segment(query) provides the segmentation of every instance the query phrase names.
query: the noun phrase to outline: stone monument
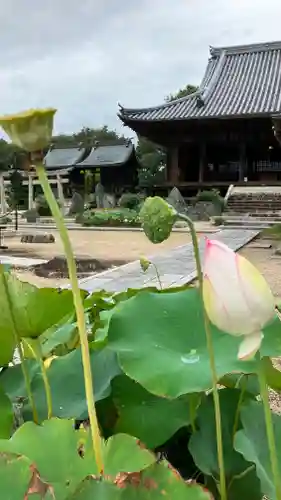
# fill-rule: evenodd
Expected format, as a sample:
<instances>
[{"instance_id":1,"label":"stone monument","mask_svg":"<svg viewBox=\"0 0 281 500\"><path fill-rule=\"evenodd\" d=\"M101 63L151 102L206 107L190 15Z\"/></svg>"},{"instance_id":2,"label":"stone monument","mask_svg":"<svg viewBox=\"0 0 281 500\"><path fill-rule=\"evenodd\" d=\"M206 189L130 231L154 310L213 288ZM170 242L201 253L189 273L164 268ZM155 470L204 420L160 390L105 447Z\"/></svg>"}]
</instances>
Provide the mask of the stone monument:
<instances>
[{"instance_id":1,"label":"stone monument","mask_svg":"<svg viewBox=\"0 0 281 500\"><path fill-rule=\"evenodd\" d=\"M96 185L95 187L96 203L98 209L100 208L104 208L104 201L105 193L104 188L101 182L99 181Z\"/></svg>"},{"instance_id":2,"label":"stone monument","mask_svg":"<svg viewBox=\"0 0 281 500\"><path fill-rule=\"evenodd\" d=\"M84 201L83 197L79 193L75 191L73 194L71 201L71 203L68 215L70 216L73 215L82 214L84 211Z\"/></svg>"},{"instance_id":3,"label":"stone monument","mask_svg":"<svg viewBox=\"0 0 281 500\"><path fill-rule=\"evenodd\" d=\"M104 208L106 208L110 209L115 208L116 204L116 200L114 195L113 194L105 193L104 198Z\"/></svg>"},{"instance_id":4,"label":"stone monument","mask_svg":"<svg viewBox=\"0 0 281 500\"><path fill-rule=\"evenodd\" d=\"M173 187L173 188L170 192L166 201L173 207L174 207L177 212L182 213L186 213L187 209L187 205L185 201L178 188L177 187Z\"/></svg>"}]
</instances>

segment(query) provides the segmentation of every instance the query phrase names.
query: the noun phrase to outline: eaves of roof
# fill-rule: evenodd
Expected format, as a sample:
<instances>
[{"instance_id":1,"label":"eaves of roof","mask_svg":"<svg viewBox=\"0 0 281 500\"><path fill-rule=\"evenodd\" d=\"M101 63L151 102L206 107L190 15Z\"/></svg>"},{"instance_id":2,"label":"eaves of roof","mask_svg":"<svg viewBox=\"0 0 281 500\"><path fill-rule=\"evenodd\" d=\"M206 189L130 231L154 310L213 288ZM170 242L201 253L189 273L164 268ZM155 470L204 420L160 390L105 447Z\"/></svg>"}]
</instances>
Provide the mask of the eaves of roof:
<instances>
[{"instance_id":1,"label":"eaves of roof","mask_svg":"<svg viewBox=\"0 0 281 500\"><path fill-rule=\"evenodd\" d=\"M53 149L50 149L46 155L44 159L44 163L47 169L61 169L65 168L72 167L77 163L81 161L85 156L86 152L86 148L77 149L79 148L57 148Z\"/></svg>"},{"instance_id":2,"label":"eaves of roof","mask_svg":"<svg viewBox=\"0 0 281 500\"><path fill-rule=\"evenodd\" d=\"M281 113L281 42L269 43L217 48L210 47L210 57L204 77L198 91L190 95L174 101L153 107L141 109L128 109L121 107L119 116L124 123L140 121L164 121L217 118L229 118L270 116Z\"/></svg>"},{"instance_id":3,"label":"eaves of roof","mask_svg":"<svg viewBox=\"0 0 281 500\"><path fill-rule=\"evenodd\" d=\"M129 142L125 144L119 144L107 146L100 146L93 148L88 156L83 161L76 164L77 168L104 167L115 166L119 166L125 164L130 158L134 152L134 148L133 143Z\"/></svg>"}]
</instances>

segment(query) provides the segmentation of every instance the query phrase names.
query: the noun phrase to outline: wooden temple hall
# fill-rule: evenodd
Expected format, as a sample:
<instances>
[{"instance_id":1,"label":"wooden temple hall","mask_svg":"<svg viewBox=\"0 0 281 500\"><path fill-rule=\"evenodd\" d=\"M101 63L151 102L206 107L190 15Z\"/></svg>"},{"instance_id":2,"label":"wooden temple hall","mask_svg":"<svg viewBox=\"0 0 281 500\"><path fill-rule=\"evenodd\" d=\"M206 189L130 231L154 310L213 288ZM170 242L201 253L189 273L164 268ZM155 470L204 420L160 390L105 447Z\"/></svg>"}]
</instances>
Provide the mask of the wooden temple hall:
<instances>
[{"instance_id":1,"label":"wooden temple hall","mask_svg":"<svg viewBox=\"0 0 281 500\"><path fill-rule=\"evenodd\" d=\"M119 190L126 186L130 187L135 186L137 179L137 172L139 165L137 160L135 148L132 142L128 139L122 143L108 144L97 144L92 147L78 147L51 148L45 157L44 161L47 171L49 177L64 179L64 184L69 184L74 188L84 187L85 179L85 171L89 170L93 172L96 182L100 181L108 192L114 192Z\"/></svg>"},{"instance_id":2,"label":"wooden temple hall","mask_svg":"<svg viewBox=\"0 0 281 500\"><path fill-rule=\"evenodd\" d=\"M275 42L220 48L210 48L210 56L204 76L198 91L186 97L158 106L142 109L128 109L120 107L119 116L124 123L138 134L147 138L164 147L167 152L166 187L176 186L185 190L189 187L200 188L209 186L223 188L233 183L241 185L281 184L281 147L278 141L281 137L281 42Z\"/></svg>"}]
</instances>

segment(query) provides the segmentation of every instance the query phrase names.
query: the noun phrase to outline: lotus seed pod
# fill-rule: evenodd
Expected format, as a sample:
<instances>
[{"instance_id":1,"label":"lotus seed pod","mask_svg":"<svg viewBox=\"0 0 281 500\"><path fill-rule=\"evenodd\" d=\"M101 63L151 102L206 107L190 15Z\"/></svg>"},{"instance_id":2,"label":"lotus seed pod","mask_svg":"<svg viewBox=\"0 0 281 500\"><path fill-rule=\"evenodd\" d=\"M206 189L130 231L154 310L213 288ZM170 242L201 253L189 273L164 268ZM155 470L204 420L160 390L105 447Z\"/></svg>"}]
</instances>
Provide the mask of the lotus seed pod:
<instances>
[{"instance_id":1,"label":"lotus seed pod","mask_svg":"<svg viewBox=\"0 0 281 500\"><path fill-rule=\"evenodd\" d=\"M174 208L170 206L167 202L160 197L148 197L145 201L140 212L140 218L142 222L142 227L147 237L152 243L157 244L162 242L169 238L174 224L177 218L177 213Z\"/></svg>"}]
</instances>

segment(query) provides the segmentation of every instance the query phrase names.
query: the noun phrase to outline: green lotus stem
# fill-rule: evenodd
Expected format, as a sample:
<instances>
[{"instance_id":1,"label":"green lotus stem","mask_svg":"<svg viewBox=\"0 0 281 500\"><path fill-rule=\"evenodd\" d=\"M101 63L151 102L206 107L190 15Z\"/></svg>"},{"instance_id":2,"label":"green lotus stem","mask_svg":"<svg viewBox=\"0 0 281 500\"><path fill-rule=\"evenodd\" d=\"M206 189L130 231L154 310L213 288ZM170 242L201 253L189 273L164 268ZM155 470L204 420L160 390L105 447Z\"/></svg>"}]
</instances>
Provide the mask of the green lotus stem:
<instances>
[{"instance_id":1,"label":"green lotus stem","mask_svg":"<svg viewBox=\"0 0 281 500\"><path fill-rule=\"evenodd\" d=\"M46 395L47 407L48 414L48 418L49 420L52 416L52 401L51 390L48 378L46 369L42 358L40 358L40 366L42 374L43 381Z\"/></svg>"},{"instance_id":2,"label":"green lotus stem","mask_svg":"<svg viewBox=\"0 0 281 500\"><path fill-rule=\"evenodd\" d=\"M151 264L152 264L155 270L156 275L159 285L161 291L163 289L160 277L159 272L156 265L152 262Z\"/></svg>"},{"instance_id":3,"label":"green lotus stem","mask_svg":"<svg viewBox=\"0 0 281 500\"><path fill-rule=\"evenodd\" d=\"M193 402L189 402L189 409L190 423L192 431L193 432L195 433L196 431L196 427L195 423L196 417L196 409L194 407Z\"/></svg>"},{"instance_id":4,"label":"green lotus stem","mask_svg":"<svg viewBox=\"0 0 281 500\"><path fill-rule=\"evenodd\" d=\"M5 290L5 292L10 311L11 319L13 324L13 328L15 340L19 353L20 363L25 383L28 399L30 403L32 409L33 419L34 423L38 424L39 420L31 388L31 383L29 373L27 368L20 336L18 332L17 326L14 313L13 304L12 298L11 298L4 270L2 265L0 265L0 272Z\"/></svg>"},{"instance_id":5,"label":"green lotus stem","mask_svg":"<svg viewBox=\"0 0 281 500\"><path fill-rule=\"evenodd\" d=\"M32 353L33 356L36 360L39 363L42 375L45 392L47 405L47 417L49 420L52 416L52 399L50 386L44 362L42 358L41 347L39 342L37 338L35 341L35 344L30 342L28 339L24 339L24 342Z\"/></svg>"},{"instance_id":6,"label":"green lotus stem","mask_svg":"<svg viewBox=\"0 0 281 500\"><path fill-rule=\"evenodd\" d=\"M187 223L191 234L198 279L200 296L201 299L207 345L209 356L212 377L213 393L215 416L216 432L217 448L220 483L220 490L221 500L227 500L227 493L225 473L223 450L222 428L221 421L221 415L219 395L217 384L217 380L218 380L216 372L215 358L211 334L209 320L205 311L203 296L203 276L198 243L197 237L194 225L191 219L183 214L178 214L179 218Z\"/></svg>"},{"instance_id":7,"label":"green lotus stem","mask_svg":"<svg viewBox=\"0 0 281 500\"><path fill-rule=\"evenodd\" d=\"M17 342L17 346L18 348L21 367L22 372L24 377L26 390L27 392L28 399L30 403L32 411L33 419L34 423L39 424L39 419L31 387L31 382L25 359L21 341L20 338L16 337L18 338Z\"/></svg>"},{"instance_id":8,"label":"green lotus stem","mask_svg":"<svg viewBox=\"0 0 281 500\"><path fill-rule=\"evenodd\" d=\"M276 495L276 500L281 500L281 479L279 473L278 461L275 440L274 430L271 411L269 402L267 382L264 370L263 360L258 352L257 356L258 368L258 377L259 381L261 398L263 403L265 422L271 465L274 483Z\"/></svg>"},{"instance_id":9,"label":"green lotus stem","mask_svg":"<svg viewBox=\"0 0 281 500\"><path fill-rule=\"evenodd\" d=\"M70 282L71 284L76 314L81 347L82 359L84 373L85 389L90 425L94 453L98 469L100 475L102 475L104 469L102 451L102 443L99 428L95 405L89 348L86 327L84 308L78 281L75 261L70 241L67 230L65 226L63 217L48 181L44 166L41 162L40 164L36 164L36 171L45 196L48 203L61 237L67 261Z\"/></svg>"},{"instance_id":10,"label":"green lotus stem","mask_svg":"<svg viewBox=\"0 0 281 500\"><path fill-rule=\"evenodd\" d=\"M241 389L237 406L235 416L232 434L232 438L234 442L235 435L238 429L240 413L241 405L242 405L246 390L246 382L248 381L245 381ZM239 386L240 379L242 382L243 375L238 379L238 388Z\"/></svg>"}]
</instances>

